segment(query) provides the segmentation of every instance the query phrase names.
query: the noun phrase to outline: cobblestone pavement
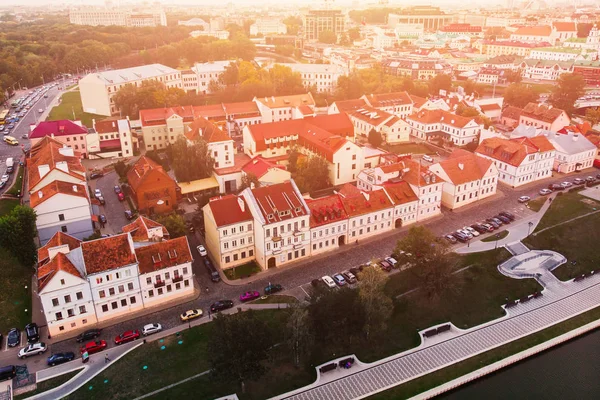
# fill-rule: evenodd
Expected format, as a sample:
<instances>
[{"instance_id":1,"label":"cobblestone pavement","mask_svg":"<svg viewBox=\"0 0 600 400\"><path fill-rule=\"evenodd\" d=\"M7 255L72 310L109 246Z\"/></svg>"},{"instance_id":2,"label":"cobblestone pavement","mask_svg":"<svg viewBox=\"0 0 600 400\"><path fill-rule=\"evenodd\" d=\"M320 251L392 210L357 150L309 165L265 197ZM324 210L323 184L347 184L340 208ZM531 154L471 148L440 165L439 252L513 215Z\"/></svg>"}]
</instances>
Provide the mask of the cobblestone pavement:
<instances>
[{"instance_id":1,"label":"cobblestone pavement","mask_svg":"<svg viewBox=\"0 0 600 400\"><path fill-rule=\"evenodd\" d=\"M600 298L600 276L595 275L584 281L562 285L562 290L548 293L539 299L535 299L510 309L507 316L498 320L464 331L453 328L451 332L439 335L447 335L449 339L439 342L440 338L429 345L426 340L419 348L370 364L361 363L349 370L334 371L346 375L325 383L320 383L321 376L318 372L316 384L274 398L276 399L311 400L336 399L360 399L432 372L533 333L558 323L597 306Z\"/></svg>"},{"instance_id":2,"label":"cobblestone pavement","mask_svg":"<svg viewBox=\"0 0 600 400\"><path fill-rule=\"evenodd\" d=\"M114 186L119 184L119 178L115 171L111 171L104 176L95 180L91 180L89 181L92 192L97 188L100 189L105 200L105 205L100 205L100 213L105 215L107 218L107 223L105 227L101 229L102 234L115 234L121 232L123 227L131 222L125 216L124 211L130 207L127 201L119 201L117 195L114 191Z\"/></svg>"}]
</instances>

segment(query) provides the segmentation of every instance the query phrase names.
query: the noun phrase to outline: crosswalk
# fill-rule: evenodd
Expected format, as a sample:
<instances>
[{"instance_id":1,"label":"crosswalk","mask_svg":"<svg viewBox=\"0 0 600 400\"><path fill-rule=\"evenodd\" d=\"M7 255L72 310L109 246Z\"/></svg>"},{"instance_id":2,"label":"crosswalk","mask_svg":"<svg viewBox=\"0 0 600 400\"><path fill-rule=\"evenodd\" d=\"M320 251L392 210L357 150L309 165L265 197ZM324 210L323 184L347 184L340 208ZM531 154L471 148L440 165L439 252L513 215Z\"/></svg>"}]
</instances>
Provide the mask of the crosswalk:
<instances>
[{"instance_id":1,"label":"crosswalk","mask_svg":"<svg viewBox=\"0 0 600 400\"><path fill-rule=\"evenodd\" d=\"M407 354L370 364L361 370L351 374L323 384L317 384L277 397L277 399L312 400L334 399L339 400L364 398L376 392L395 386L515 340L560 322L595 307L600 304L600 276L593 276L584 281L563 285L560 290L509 309L507 316L467 331L463 334L451 337L447 340L429 346L425 345Z\"/></svg>"}]
</instances>

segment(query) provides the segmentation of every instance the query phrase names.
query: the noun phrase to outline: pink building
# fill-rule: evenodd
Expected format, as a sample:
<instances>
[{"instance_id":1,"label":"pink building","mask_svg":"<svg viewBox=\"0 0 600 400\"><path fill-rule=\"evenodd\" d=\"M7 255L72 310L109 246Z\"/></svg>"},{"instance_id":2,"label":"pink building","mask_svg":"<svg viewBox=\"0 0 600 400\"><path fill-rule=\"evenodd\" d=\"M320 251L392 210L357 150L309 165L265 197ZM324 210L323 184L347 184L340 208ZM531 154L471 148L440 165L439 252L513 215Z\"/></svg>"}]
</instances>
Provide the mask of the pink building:
<instances>
[{"instance_id":1,"label":"pink building","mask_svg":"<svg viewBox=\"0 0 600 400\"><path fill-rule=\"evenodd\" d=\"M82 126L80 121L60 120L54 121L45 121L41 122L36 126L31 124L31 130L29 137L32 148L37 143L47 136L51 137L80 153L85 157L87 157L87 153L86 138L88 131L86 127Z\"/></svg>"}]
</instances>

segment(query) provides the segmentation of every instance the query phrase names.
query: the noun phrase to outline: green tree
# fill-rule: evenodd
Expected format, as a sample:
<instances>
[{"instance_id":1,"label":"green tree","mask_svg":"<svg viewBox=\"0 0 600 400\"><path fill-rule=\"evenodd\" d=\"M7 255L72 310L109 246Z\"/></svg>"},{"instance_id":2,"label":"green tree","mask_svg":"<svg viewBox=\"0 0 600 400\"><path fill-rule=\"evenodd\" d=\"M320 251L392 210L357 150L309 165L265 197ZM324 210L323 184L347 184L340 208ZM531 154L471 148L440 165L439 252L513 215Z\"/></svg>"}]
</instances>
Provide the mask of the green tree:
<instances>
[{"instance_id":1,"label":"green tree","mask_svg":"<svg viewBox=\"0 0 600 400\"><path fill-rule=\"evenodd\" d=\"M597 108L591 108L587 109L585 115L585 119L591 124L592 128L600 122L600 109L596 107Z\"/></svg>"},{"instance_id":2,"label":"green tree","mask_svg":"<svg viewBox=\"0 0 600 400\"><path fill-rule=\"evenodd\" d=\"M318 37L318 41L322 43L329 44L333 44L337 43L337 35L332 31L328 30L324 30L319 33Z\"/></svg>"},{"instance_id":3,"label":"green tree","mask_svg":"<svg viewBox=\"0 0 600 400\"><path fill-rule=\"evenodd\" d=\"M296 172L298 165L298 161L300 154L298 147L294 145L295 146L292 146L288 154L288 164L287 168L292 174Z\"/></svg>"},{"instance_id":4,"label":"green tree","mask_svg":"<svg viewBox=\"0 0 600 400\"><path fill-rule=\"evenodd\" d=\"M295 303L290 306L291 310L286 326L286 342L294 359L294 364L298 367L304 356L310 353L310 349L314 339L311 328L310 322L309 313L307 308L296 303Z\"/></svg>"},{"instance_id":5,"label":"green tree","mask_svg":"<svg viewBox=\"0 0 600 400\"><path fill-rule=\"evenodd\" d=\"M382 145L383 140L382 136L380 132L373 128L369 132L368 137L368 141L373 147L377 148Z\"/></svg>"},{"instance_id":6,"label":"green tree","mask_svg":"<svg viewBox=\"0 0 600 400\"><path fill-rule=\"evenodd\" d=\"M275 48L275 53L280 55L287 56L292 56L294 53L294 46L290 45L276 45Z\"/></svg>"},{"instance_id":7,"label":"green tree","mask_svg":"<svg viewBox=\"0 0 600 400\"><path fill-rule=\"evenodd\" d=\"M274 344L274 334L264 319L258 316L252 310L231 315L219 314L214 320L214 331L219 333L208 336L207 351L207 358L211 366L211 374L220 381L229 382L233 379L241 386L243 394L245 390L245 382L258 379L266 373L268 369L267 359L269 350Z\"/></svg>"},{"instance_id":8,"label":"green tree","mask_svg":"<svg viewBox=\"0 0 600 400\"><path fill-rule=\"evenodd\" d=\"M522 83L513 83L506 88L504 95L504 104L513 106L521 108L525 107L528 103L535 102L539 101L539 94L534 91L531 87Z\"/></svg>"},{"instance_id":9,"label":"green tree","mask_svg":"<svg viewBox=\"0 0 600 400\"><path fill-rule=\"evenodd\" d=\"M467 117L476 117L480 116L480 115L479 111L475 108L466 106L461 103L457 106L455 113L457 115Z\"/></svg>"},{"instance_id":10,"label":"green tree","mask_svg":"<svg viewBox=\"0 0 600 400\"><path fill-rule=\"evenodd\" d=\"M429 94L434 95L439 95L440 90L450 91L452 87L452 79L450 75L444 74L438 74L432 79L428 82L429 90Z\"/></svg>"},{"instance_id":11,"label":"green tree","mask_svg":"<svg viewBox=\"0 0 600 400\"><path fill-rule=\"evenodd\" d=\"M212 173L214 164L214 160L211 155L206 142L202 138L190 145L185 137L180 136L170 148L172 168L178 181L183 182L188 182L209 177Z\"/></svg>"},{"instance_id":12,"label":"green tree","mask_svg":"<svg viewBox=\"0 0 600 400\"><path fill-rule=\"evenodd\" d=\"M384 290L388 277L381 269L371 268L367 268L359 273L360 282L359 291L359 295L360 301L364 310L365 323L363 328L367 341L382 334L387 330L387 322L392 315L393 309L393 301L385 294Z\"/></svg>"},{"instance_id":13,"label":"green tree","mask_svg":"<svg viewBox=\"0 0 600 400\"><path fill-rule=\"evenodd\" d=\"M241 185L239 189L240 192L245 189L248 188L257 188L261 186L261 184L258 178L254 174L250 173L248 174L244 174L242 177L241 181Z\"/></svg>"},{"instance_id":14,"label":"green tree","mask_svg":"<svg viewBox=\"0 0 600 400\"><path fill-rule=\"evenodd\" d=\"M119 176L122 179L126 178L128 172L131 166L123 161L124 160L118 160L114 165L115 171Z\"/></svg>"},{"instance_id":15,"label":"green tree","mask_svg":"<svg viewBox=\"0 0 600 400\"><path fill-rule=\"evenodd\" d=\"M585 81L582 75L569 73L565 73L560 76L552 90L549 101L554 107L564 110L567 114L572 115L575 110L575 106L574 105L576 100L585 94Z\"/></svg>"},{"instance_id":16,"label":"green tree","mask_svg":"<svg viewBox=\"0 0 600 400\"><path fill-rule=\"evenodd\" d=\"M287 34L290 35L297 35L303 23L301 18L299 17L294 16L290 16L281 21L286 25L287 29Z\"/></svg>"},{"instance_id":17,"label":"green tree","mask_svg":"<svg viewBox=\"0 0 600 400\"><path fill-rule=\"evenodd\" d=\"M448 243L437 238L435 234L423 226L412 226L405 237L399 240L396 246L395 253L402 262L407 262L411 264L410 272L417 278L420 290L424 291L426 298L433 302L437 301L442 297L444 293L453 292L459 289L459 281L454 276L451 280L452 273L456 270L456 258L450 254L450 248Z\"/></svg>"},{"instance_id":18,"label":"green tree","mask_svg":"<svg viewBox=\"0 0 600 400\"><path fill-rule=\"evenodd\" d=\"M176 213L171 213L169 214L153 216L152 219L161 224L166 228L170 235L171 239L181 237L186 235L186 226L185 221L182 216Z\"/></svg>"},{"instance_id":19,"label":"green tree","mask_svg":"<svg viewBox=\"0 0 600 400\"><path fill-rule=\"evenodd\" d=\"M139 118L139 110L152 108L176 106L181 105L181 98L186 95L183 90L176 88L167 88L163 83L156 81L145 81L139 86L128 84L123 87L115 94L114 99L115 104L120 111L122 116L128 116L134 119Z\"/></svg>"},{"instance_id":20,"label":"green tree","mask_svg":"<svg viewBox=\"0 0 600 400\"><path fill-rule=\"evenodd\" d=\"M509 83L520 83L522 80L521 70L511 71L512 70L509 70L505 71L504 76Z\"/></svg>"},{"instance_id":21,"label":"green tree","mask_svg":"<svg viewBox=\"0 0 600 400\"><path fill-rule=\"evenodd\" d=\"M0 245L9 251L25 266L33 266L36 260L37 248L35 244L34 239L37 234L36 223L36 215L34 210L28 207L18 205L8 214L0 217Z\"/></svg>"},{"instance_id":22,"label":"green tree","mask_svg":"<svg viewBox=\"0 0 600 400\"><path fill-rule=\"evenodd\" d=\"M329 167L327 161L321 157L313 155L303 162L298 165L296 172L293 176L300 191L304 193L323 189L330 186L329 177Z\"/></svg>"}]
</instances>

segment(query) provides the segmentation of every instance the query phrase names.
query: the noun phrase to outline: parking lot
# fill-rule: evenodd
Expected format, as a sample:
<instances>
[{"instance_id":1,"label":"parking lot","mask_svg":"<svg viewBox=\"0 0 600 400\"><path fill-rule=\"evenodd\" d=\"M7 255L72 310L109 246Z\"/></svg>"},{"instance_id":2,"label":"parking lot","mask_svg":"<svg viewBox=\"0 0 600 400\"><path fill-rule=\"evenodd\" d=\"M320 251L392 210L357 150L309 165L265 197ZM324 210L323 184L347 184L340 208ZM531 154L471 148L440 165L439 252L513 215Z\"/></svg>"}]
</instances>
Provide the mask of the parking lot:
<instances>
[{"instance_id":1,"label":"parking lot","mask_svg":"<svg viewBox=\"0 0 600 400\"><path fill-rule=\"evenodd\" d=\"M120 201L114 189L116 185L120 185L118 176L113 170L105 175L97 179L89 180L89 185L93 193L96 189L100 189L105 202L105 204L99 206L100 214L105 215L107 219L107 223L101 229L101 233L106 234L114 234L122 232L122 227L132 222L125 217L125 210L129 210L129 203L125 200Z\"/></svg>"}]
</instances>

